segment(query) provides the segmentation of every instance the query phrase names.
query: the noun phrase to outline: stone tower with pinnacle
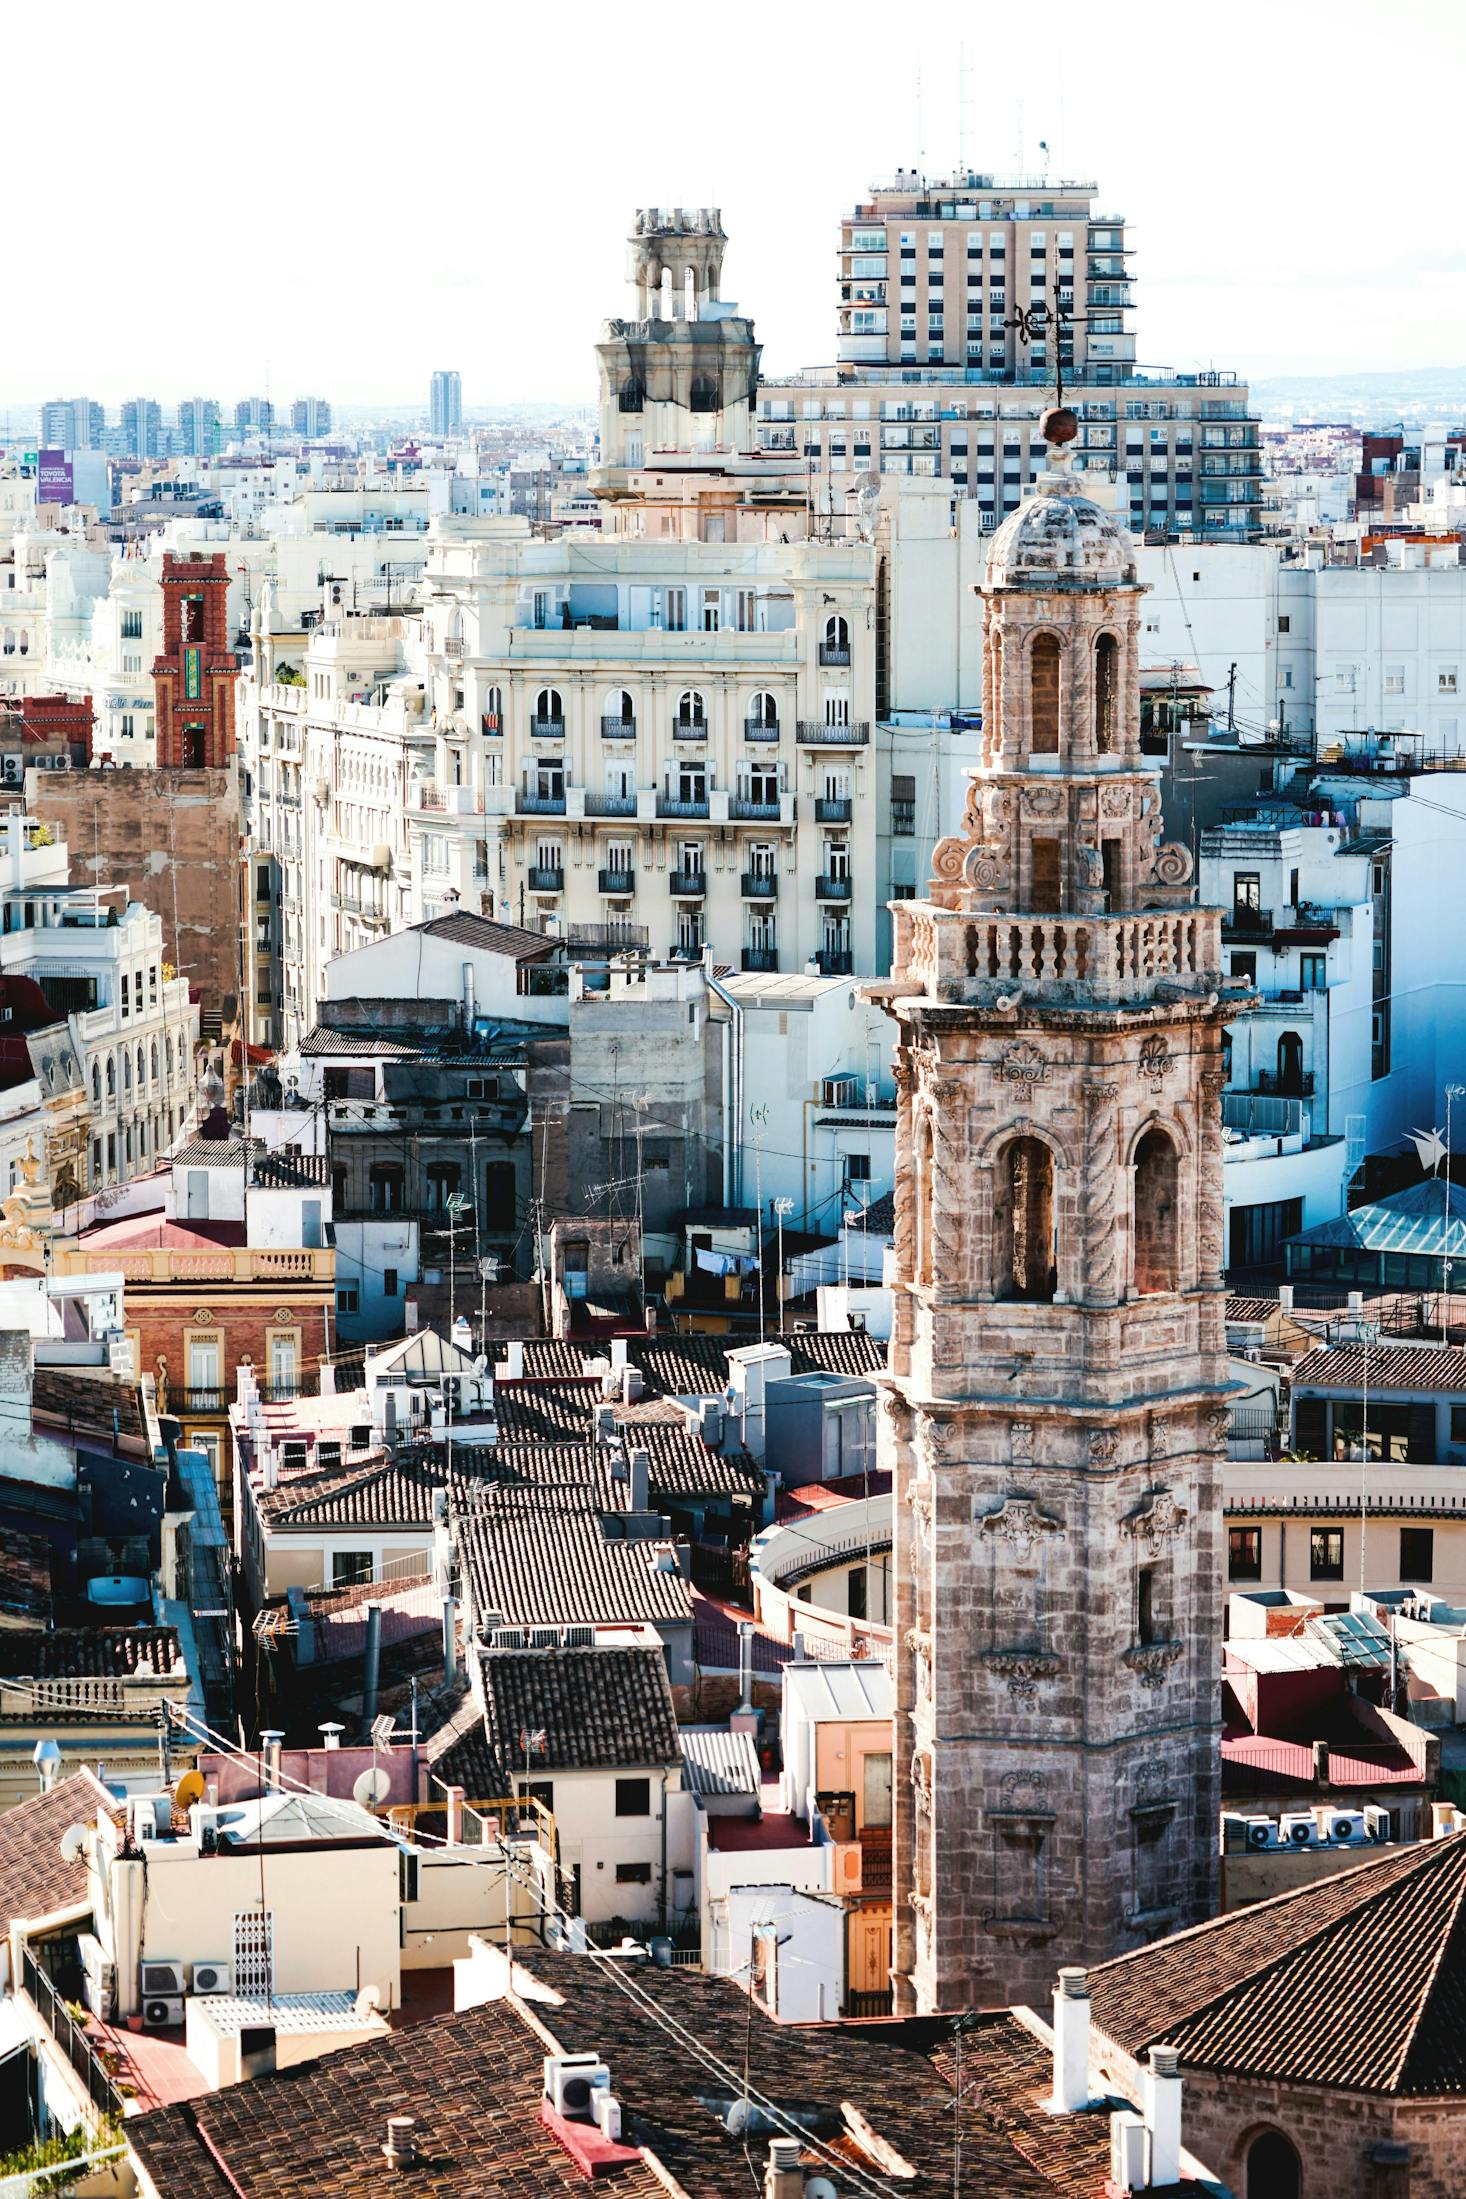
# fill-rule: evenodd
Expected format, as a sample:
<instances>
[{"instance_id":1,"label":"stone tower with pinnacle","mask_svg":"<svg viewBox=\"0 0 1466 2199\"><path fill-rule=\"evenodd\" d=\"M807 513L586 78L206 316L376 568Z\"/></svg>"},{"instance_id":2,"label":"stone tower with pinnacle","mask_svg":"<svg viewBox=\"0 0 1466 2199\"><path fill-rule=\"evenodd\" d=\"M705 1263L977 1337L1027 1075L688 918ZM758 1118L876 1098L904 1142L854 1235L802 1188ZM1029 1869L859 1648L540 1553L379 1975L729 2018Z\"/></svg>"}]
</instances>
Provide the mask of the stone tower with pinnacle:
<instances>
[{"instance_id":1,"label":"stone tower with pinnacle","mask_svg":"<svg viewBox=\"0 0 1466 2199\"><path fill-rule=\"evenodd\" d=\"M1190 853L1163 840L1157 777L1139 752L1140 597L1131 538L1070 476L1071 413L1046 415L1049 469L993 539L984 584L984 742L959 833L937 845L928 899L894 905L893 977L873 987L897 1025L896 1313L880 1435L895 1490L897 1729L894 1980L898 2010L1047 2000L1059 1962L1096 1962L1211 1913L1219 1808L1220 1476L1227 1427L1222 1224L1221 1034L1243 999L1221 976L1219 912L1192 905Z\"/></svg>"}]
</instances>

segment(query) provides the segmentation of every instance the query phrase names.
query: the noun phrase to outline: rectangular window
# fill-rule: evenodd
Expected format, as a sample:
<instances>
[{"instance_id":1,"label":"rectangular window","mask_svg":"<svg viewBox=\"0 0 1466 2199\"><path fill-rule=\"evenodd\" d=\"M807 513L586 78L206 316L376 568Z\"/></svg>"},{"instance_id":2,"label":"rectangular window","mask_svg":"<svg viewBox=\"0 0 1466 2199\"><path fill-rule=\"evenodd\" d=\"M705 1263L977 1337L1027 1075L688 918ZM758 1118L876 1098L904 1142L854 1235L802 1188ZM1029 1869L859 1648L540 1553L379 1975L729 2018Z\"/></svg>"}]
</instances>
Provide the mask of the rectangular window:
<instances>
[{"instance_id":1,"label":"rectangular window","mask_svg":"<svg viewBox=\"0 0 1466 2199\"><path fill-rule=\"evenodd\" d=\"M640 1862L620 1862L615 1867L615 1880L617 1884L650 1885L652 1875L652 1867L649 1861Z\"/></svg>"},{"instance_id":2,"label":"rectangular window","mask_svg":"<svg viewBox=\"0 0 1466 2199\"><path fill-rule=\"evenodd\" d=\"M339 1551L331 1553L331 1582L333 1587L353 1586L370 1583L374 1576L373 1557L371 1551Z\"/></svg>"},{"instance_id":3,"label":"rectangular window","mask_svg":"<svg viewBox=\"0 0 1466 2199\"><path fill-rule=\"evenodd\" d=\"M1141 1566L1137 1578L1137 1642L1144 1647L1158 1641L1156 1602L1156 1566Z\"/></svg>"},{"instance_id":4,"label":"rectangular window","mask_svg":"<svg viewBox=\"0 0 1466 2199\"><path fill-rule=\"evenodd\" d=\"M358 1286L354 1283L343 1283L337 1285L336 1302L338 1314L355 1315L359 1309L359 1295Z\"/></svg>"},{"instance_id":5,"label":"rectangular window","mask_svg":"<svg viewBox=\"0 0 1466 2199\"><path fill-rule=\"evenodd\" d=\"M1261 1527L1250 1526L1228 1529L1228 1576L1230 1580L1247 1582L1261 1580Z\"/></svg>"},{"instance_id":6,"label":"rectangular window","mask_svg":"<svg viewBox=\"0 0 1466 2199\"><path fill-rule=\"evenodd\" d=\"M893 836L914 836L915 824L916 782L914 774L894 774L891 780L891 831Z\"/></svg>"},{"instance_id":7,"label":"rectangular window","mask_svg":"<svg viewBox=\"0 0 1466 2199\"><path fill-rule=\"evenodd\" d=\"M398 1271L394 1268L386 1268L383 1272L383 1296L394 1299L398 1294L399 1288Z\"/></svg>"},{"instance_id":8,"label":"rectangular window","mask_svg":"<svg viewBox=\"0 0 1466 2199\"><path fill-rule=\"evenodd\" d=\"M1433 1578L1433 1530L1428 1528L1407 1527L1400 1530L1400 1577L1403 1582L1430 1583Z\"/></svg>"},{"instance_id":9,"label":"rectangular window","mask_svg":"<svg viewBox=\"0 0 1466 2199\"><path fill-rule=\"evenodd\" d=\"M871 1162L869 1153L850 1152L845 1157L847 1180L852 1183L867 1183L871 1181Z\"/></svg>"},{"instance_id":10,"label":"rectangular window","mask_svg":"<svg viewBox=\"0 0 1466 2199\"><path fill-rule=\"evenodd\" d=\"M1310 1531L1310 1578L1316 1581L1342 1581L1344 1572L1343 1531L1336 1528L1317 1528Z\"/></svg>"},{"instance_id":11,"label":"rectangular window","mask_svg":"<svg viewBox=\"0 0 1466 2199\"><path fill-rule=\"evenodd\" d=\"M1327 982L1327 956L1323 953L1305 953L1300 955L1300 984L1303 991L1325 990Z\"/></svg>"},{"instance_id":12,"label":"rectangular window","mask_svg":"<svg viewBox=\"0 0 1466 2199\"><path fill-rule=\"evenodd\" d=\"M637 1816L649 1816L651 1812L651 1784L648 1777L617 1778L615 1785L615 1813L616 1817Z\"/></svg>"}]
</instances>

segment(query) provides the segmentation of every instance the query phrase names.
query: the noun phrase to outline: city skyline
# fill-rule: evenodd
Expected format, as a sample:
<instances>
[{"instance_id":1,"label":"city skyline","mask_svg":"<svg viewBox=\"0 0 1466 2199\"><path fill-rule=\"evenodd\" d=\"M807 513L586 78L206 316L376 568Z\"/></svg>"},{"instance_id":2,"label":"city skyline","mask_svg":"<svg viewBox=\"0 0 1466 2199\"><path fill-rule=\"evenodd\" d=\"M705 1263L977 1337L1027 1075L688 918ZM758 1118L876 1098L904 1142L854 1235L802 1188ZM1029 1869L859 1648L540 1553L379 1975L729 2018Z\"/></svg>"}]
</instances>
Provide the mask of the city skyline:
<instances>
[{"instance_id":1,"label":"city skyline","mask_svg":"<svg viewBox=\"0 0 1466 2199\"><path fill-rule=\"evenodd\" d=\"M635 107L658 118L655 132L603 132L547 162L540 103L507 100L484 153L476 131L435 131L433 204L480 209L480 221L434 220L414 194L379 194L382 142L369 120L381 88L370 8L333 61L337 96L300 111L282 94L277 43L266 34L243 45L188 17L188 37L147 48L148 97L209 86L219 190L169 192L168 250L189 267L238 252L240 276L265 235L269 302L244 314L239 280L217 285L165 333L135 311L146 193L115 193L106 121L144 82L115 21L93 25L93 66L71 88L74 127L60 165L37 106L15 118L21 171L44 159L52 219L86 234L90 307L84 343L74 315L74 261L61 250L28 270L28 310L8 351L0 417L76 389L113 407L135 392L290 395L319 387L343 404L423 405L435 357L461 361L465 408L522 401L591 402L592 348L603 321L630 309L616 270L636 204L719 204L730 241L728 290L757 321L766 368L785 373L830 362L835 344L831 239L841 212L902 164L940 175L959 160L1000 176L1021 167L1098 181L1100 208L1126 215L1137 247L1139 366L1188 371L1216 364L1253 376L1455 363L1465 319L1446 137L1426 132L1411 146L1412 214L1403 250L1397 209L1365 161L1338 159L1377 9L1299 4L1280 17L1248 2L1229 18L1229 50L1252 49L1250 106L1199 112L1188 89L1215 64L1214 41L1146 1L1125 9L1115 42L1100 52L1076 7L1059 0L1041 44L1008 23L969 28L950 8L918 8L903 63L873 69L878 21L864 6L841 12L838 43L818 10L784 33L785 73L771 80L764 57L693 37L637 73ZM496 24L492 55L469 14L450 5L439 24L472 81L480 60L504 83L527 78L542 63L532 31ZM617 91L613 58L584 15L588 35L557 50L555 103L572 111ZM1466 40L1458 13L1433 0L1408 0L1389 17L1397 40L1434 53L1443 74ZM771 162L766 131L741 129L782 83L799 83L808 106ZM38 28L24 23L11 36L18 77L41 67ZM1307 91L1280 122L1266 103L1268 75ZM689 94L715 61L724 128ZM324 209L371 206L370 228L320 219ZM263 206L250 185L256 157L274 178ZM530 199L510 179L534 175Z\"/></svg>"}]
</instances>

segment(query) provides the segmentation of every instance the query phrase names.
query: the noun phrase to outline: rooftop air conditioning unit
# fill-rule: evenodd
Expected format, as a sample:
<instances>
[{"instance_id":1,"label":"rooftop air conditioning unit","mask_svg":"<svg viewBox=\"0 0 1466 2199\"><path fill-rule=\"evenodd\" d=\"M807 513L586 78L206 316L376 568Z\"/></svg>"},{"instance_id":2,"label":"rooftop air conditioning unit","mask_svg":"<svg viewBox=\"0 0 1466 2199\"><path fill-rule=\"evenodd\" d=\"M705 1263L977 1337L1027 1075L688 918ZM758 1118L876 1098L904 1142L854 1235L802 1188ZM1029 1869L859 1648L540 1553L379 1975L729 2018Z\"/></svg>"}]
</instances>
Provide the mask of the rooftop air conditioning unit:
<instances>
[{"instance_id":1,"label":"rooftop air conditioning unit","mask_svg":"<svg viewBox=\"0 0 1466 2199\"><path fill-rule=\"evenodd\" d=\"M608 2066L594 2053L548 2055L544 2060L544 2096L556 2114L567 2120L595 2121L595 2092L609 2090L611 2080Z\"/></svg>"},{"instance_id":2,"label":"rooftop air conditioning unit","mask_svg":"<svg viewBox=\"0 0 1466 2199\"><path fill-rule=\"evenodd\" d=\"M1282 1845L1300 1849L1319 1846L1318 1824L1311 1813L1289 1813L1279 1819L1279 1829Z\"/></svg>"},{"instance_id":3,"label":"rooftop air conditioning unit","mask_svg":"<svg viewBox=\"0 0 1466 2199\"><path fill-rule=\"evenodd\" d=\"M194 1962L192 1970L192 1992L197 1995L219 1995L231 1993L231 1968L227 1961Z\"/></svg>"},{"instance_id":4,"label":"rooftop air conditioning unit","mask_svg":"<svg viewBox=\"0 0 1466 2199\"><path fill-rule=\"evenodd\" d=\"M1363 1845L1369 1837L1364 1814L1360 1809L1328 1809L1324 1819L1327 1839L1333 1844Z\"/></svg>"},{"instance_id":5,"label":"rooftop air conditioning unit","mask_svg":"<svg viewBox=\"0 0 1466 2199\"><path fill-rule=\"evenodd\" d=\"M1254 1816L1247 1820L1246 1845L1249 1850L1273 1850L1282 1845L1277 1824L1270 1817Z\"/></svg>"},{"instance_id":6,"label":"rooftop air conditioning unit","mask_svg":"<svg viewBox=\"0 0 1466 2199\"><path fill-rule=\"evenodd\" d=\"M163 1997L179 1997L185 1994L186 1984L183 1965L176 1961L145 1959L140 1965L140 1985L143 1999Z\"/></svg>"},{"instance_id":7,"label":"rooftop air conditioning unit","mask_svg":"<svg viewBox=\"0 0 1466 2199\"><path fill-rule=\"evenodd\" d=\"M1363 1812L1367 1836L1370 1841L1378 1843L1388 1842L1393 1838L1391 1815L1387 1807L1367 1805Z\"/></svg>"},{"instance_id":8,"label":"rooftop air conditioning unit","mask_svg":"<svg viewBox=\"0 0 1466 2199\"><path fill-rule=\"evenodd\" d=\"M142 2006L142 2023L144 2029L166 2029L181 2028L184 2023L184 1999L180 1996L156 1996L144 1999Z\"/></svg>"}]
</instances>

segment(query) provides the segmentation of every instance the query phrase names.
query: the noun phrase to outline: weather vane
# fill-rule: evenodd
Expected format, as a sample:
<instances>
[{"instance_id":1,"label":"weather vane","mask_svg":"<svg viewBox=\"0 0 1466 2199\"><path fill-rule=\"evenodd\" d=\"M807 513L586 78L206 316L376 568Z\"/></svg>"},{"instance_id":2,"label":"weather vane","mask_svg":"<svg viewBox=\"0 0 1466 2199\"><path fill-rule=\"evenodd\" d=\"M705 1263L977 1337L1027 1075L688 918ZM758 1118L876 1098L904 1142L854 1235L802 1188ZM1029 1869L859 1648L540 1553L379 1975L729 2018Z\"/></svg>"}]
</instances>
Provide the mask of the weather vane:
<instances>
[{"instance_id":1,"label":"weather vane","mask_svg":"<svg viewBox=\"0 0 1466 2199\"><path fill-rule=\"evenodd\" d=\"M1013 315L1003 325L1015 330L1020 343L1030 346L1044 341L1051 327L1056 331L1055 350L1055 405L1061 408L1064 402L1063 380L1065 339L1078 318L1083 319L1088 316L1076 316L1071 303L1067 302L1062 276L1055 275L1051 305L1042 303L1016 307Z\"/></svg>"}]
</instances>

